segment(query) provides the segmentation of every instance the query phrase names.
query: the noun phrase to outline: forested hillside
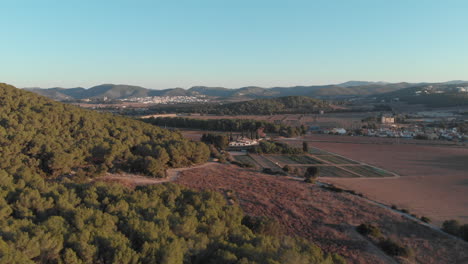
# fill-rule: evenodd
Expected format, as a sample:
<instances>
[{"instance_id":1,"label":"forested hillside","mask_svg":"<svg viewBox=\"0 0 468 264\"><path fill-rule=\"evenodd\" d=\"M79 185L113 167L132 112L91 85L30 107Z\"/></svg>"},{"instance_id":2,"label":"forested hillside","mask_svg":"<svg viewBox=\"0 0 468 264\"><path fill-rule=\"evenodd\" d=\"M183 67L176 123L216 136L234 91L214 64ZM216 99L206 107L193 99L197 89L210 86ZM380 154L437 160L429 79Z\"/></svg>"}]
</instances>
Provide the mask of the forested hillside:
<instances>
[{"instance_id":1,"label":"forested hillside","mask_svg":"<svg viewBox=\"0 0 468 264\"><path fill-rule=\"evenodd\" d=\"M326 255L316 246L305 240L282 236L274 223L246 218L238 206L228 205L221 194L212 192L197 192L171 184L141 187L130 189L120 185L99 182L81 183L74 181L74 177L51 178L64 174L68 175L73 171L93 175L100 171L120 169L139 170L139 165L144 166L142 170L152 174L152 166L145 167L149 162L158 171L165 166L181 166L204 161L208 153L205 145L189 142L177 134L134 120L85 110L53 102L42 97L1 84L0 89L0 263L18 264L33 263L65 263L69 264L88 263L169 263L343 263L342 258L335 255Z\"/></svg>"},{"instance_id":2,"label":"forested hillside","mask_svg":"<svg viewBox=\"0 0 468 264\"><path fill-rule=\"evenodd\" d=\"M238 119L211 119L205 120L192 118L176 117L158 117L156 118L152 117L150 118L141 119L141 120L148 123L159 126L165 126L177 128L190 128L203 130L233 132L243 132L256 134L259 129L266 133L277 133L282 136L293 137L305 134L306 129L303 125L300 127L293 127L282 124L276 124L269 122L260 120Z\"/></svg>"},{"instance_id":3,"label":"forested hillside","mask_svg":"<svg viewBox=\"0 0 468 264\"><path fill-rule=\"evenodd\" d=\"M458 89L468 87L468 83L464 82L456 83L452 84L446 84L442 83L440 84L422 85L382 94L377 96L377 100L382 100L391 101L397 99L412 104L423 104L429 107L446 107L463 106L468 105L468 93Z\"/></svg>"},{"instance_id":4,"label":"forested hillside","mask_svg":"<svg viewBox=\"0 0 468 264\"><path fill-rule=\"evenodd\" d=\"M248 101L216 105L213 104L209 105L202 105L194 107L190 109L183 109L186 111L211 114L240 115L265 115L274 114L297 113L315 113L321 110L327 110L331 109L330 103L325 101L303 96L287 96L289 97L284 97L265 99L257 99Z\"/></svg>"},{"instance_id":5,"label":"forested hillside","mask_svg":"<svg viewBox=\"0 0 468 264\"><path fill-rule=\"evenodd\" d=\"M72 171L79 175L87 174L91 175L97 172L121 170L140 173L156 177L163 177L166 167L178 167L205 162L210 154L208 148L203 144L186 140L180 134L172 132L138 121L122 117L85 110L69 105L58 103L46 98L5 85L0 85L0 150L3 155L0 158L0 168L14 174L22 164L28 164L30 169L35 173L54 177Z\"/></svg>"}]
</instances>

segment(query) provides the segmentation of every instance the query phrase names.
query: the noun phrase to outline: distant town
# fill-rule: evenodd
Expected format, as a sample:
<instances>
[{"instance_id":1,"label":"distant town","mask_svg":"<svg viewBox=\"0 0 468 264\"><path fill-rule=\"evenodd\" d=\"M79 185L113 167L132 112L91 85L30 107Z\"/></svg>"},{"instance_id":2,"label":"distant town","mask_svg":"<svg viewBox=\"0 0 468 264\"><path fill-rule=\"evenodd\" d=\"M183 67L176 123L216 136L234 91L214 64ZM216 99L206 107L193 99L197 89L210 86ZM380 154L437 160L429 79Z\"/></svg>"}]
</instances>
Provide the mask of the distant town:
<instances>
[{"instance_id":1,"label":"distant town","mask_svg":"<svg viewBox=\"0 0 468 264\"><path fill-rule=\"evenodd\" d=\"M208 100L205 95L202 95L198 96L158 96L140 97L136 97L127 99L123 99L119 101L126 102L135 102L147 104L165 104L186 103L201 103L208 102Z\"/></svg>"}]
</instances>

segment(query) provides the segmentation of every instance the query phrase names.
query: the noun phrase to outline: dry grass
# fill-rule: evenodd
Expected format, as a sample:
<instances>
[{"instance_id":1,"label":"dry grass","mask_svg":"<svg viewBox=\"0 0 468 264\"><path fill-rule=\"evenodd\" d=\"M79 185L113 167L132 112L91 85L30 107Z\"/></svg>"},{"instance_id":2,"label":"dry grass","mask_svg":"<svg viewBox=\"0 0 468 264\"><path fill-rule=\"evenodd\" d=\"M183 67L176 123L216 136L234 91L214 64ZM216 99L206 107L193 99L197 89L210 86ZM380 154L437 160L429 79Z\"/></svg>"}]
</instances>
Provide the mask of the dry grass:
<instances>
[{"instance_id":1,"label":"dry grass","mask_svg":"<svg viewBox=\"0 0 468 264\"><path fill-rule=\"evenodd\" d=\"M200 169L196 169L183 171L176 182L194 188L221 191L228 189L233 190L241 206L248 215L262 215L277 218L288 234L301 236L309 239L328 252L336 252L345 256L352 263L393 263L391 259L355 231L355 226L365 222L372 222L382 230L383 234L414 249L416 258L411 260L418 263L455 263L460 260L468 257L468 244L445 236L426 227L415 223L391 211L372 204L361 198L347 193L337 193L325 190L313 185L282 177L271 176L229 165L218 164Z\"/></svg>"}]
</instances>

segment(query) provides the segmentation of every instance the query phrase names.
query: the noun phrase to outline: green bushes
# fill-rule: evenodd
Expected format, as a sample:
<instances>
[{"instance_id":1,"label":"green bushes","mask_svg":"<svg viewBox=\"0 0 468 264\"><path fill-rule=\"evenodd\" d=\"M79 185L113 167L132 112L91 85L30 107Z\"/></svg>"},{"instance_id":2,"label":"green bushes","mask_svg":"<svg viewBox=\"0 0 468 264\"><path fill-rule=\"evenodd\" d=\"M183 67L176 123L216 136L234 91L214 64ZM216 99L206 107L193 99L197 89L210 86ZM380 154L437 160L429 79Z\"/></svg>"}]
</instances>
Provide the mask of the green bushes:
<instances>
[{"instance_id":1,"label":"green bushes","mask_svg":"<svg viewBox=\"0 0 468 264\"><path fill-rule=\"evenodd\" d=\"M378 227L369 223L364 223L360 225L355 229L361 234L371 239L375 243L387 254L391 256L410 257L413 253L411 249L400 244L400 243L396 242L389 238L385 238Z\"/></svg>"},{"instance_id":2,"label":"green bushes","mask_svg":"<svg viewBox=\"0 0 468 264\"><path fill-rule=\"evenodd\" d=\"M215 146L215 147L219 149L223 149L227 148L229 143L229 139L227 135L222 134L218 134L208 133L207 134L203 134L201 138L201 141L207 144L211 144Z\"/></svg>"},{"instance_id":3,"label":"green bushes","mask_svg":"<svg viewBox=\"0 0 468 264\"><path fill-rule=\"evenodd\" d=\"M359 225L356 229L359 233L365 236L372 236L376 238L380 238L382 235L379 228L373 225L368 223L364 223L364 224Z\"/></svg>"},{"instance_id":4,"label":"green bushes","mask_svg":"<svg viewBox=\"0 0 468 264\"><path fill-rule=\"evenodd\" d=\"M254 233L259 234L277 236L281 234L282 232L280 224L274 219L262 216L263 217L258 217L250 216L246 215L242 220L242 224L246 226L254 232Z\"/></svg>"},{"instance_id":5,"label":"green bushes","mask_svg":"<svg viewBox=\"0 0 468 264\"><path fill-rule=\"evenodd\" d=\"M455 236L457 236L465 240L466 241L468 241L468 224L461 225L457 220L446 220L448 221L444 221L442 225L442 230L446 232Z\"/></svg>"},{"instance_id":6,"label":"green bushes","mask_svg":"<svg viewBox=\"0 0 468 264\"><path fill-rule=\"evenodd\" d=\"M442 225L442 229L446 232L453 235L458 235L460 230L460 225L458 221L456 220L446 220L448 221L444 221Z\"/></svg>"},{"instance_id":7,"label":"green bushes","mask_svg":"<svg viewBox=\"0 0 468 264\"><path fill-rule=\"evenodd\" d=\"M245 168L254 168L255 166L254 164L247 162L231 161L231 163L240 167Z\"/></svg>"},{"instance_id":8,"label":"green bushes","mask_svg":"<svg viewBox=\"0 0 468 264\"><path fill-rule=\"evenodd\" d=\"M284 143L269 141L260 141L259 145L255 146L251 151L252 152L262 154L301 154L303 153L302 149L292 147Z\"/></svg>"},{"instance_id":9,"label":"green bushes","mask_svg":"<svg viewBox=\"0 0 468 264\"><path fill-rule=\"evenodd\" d=\"M273 170L270 168L265 168L261 171L264 173L272 175L285 176L287 176L287 173L283 171L279 170Z\"/></svg>"},{"instance_id":10,"label":"green bushes","mask_svg":"<svg viewBox=\"0 0 468 264\"><path fill-rule=\"evenodd\" d=\"M317 167L308 167L304 175L304 181L308 183L315 183L316 180L318 176L319 172L319 168Z\"/></svg>"},{"instance_id":11,"label":"green bushes","mask_svg":"<svg viewBox=\"0 0 468 264\"><path fill-rule=\"evenodd\" d=\"M386 253L389 255L394 256L408 257L412 255L412 251L408 248L390 239L384 239L386 240L382 240L379 244L379 247Z\"/></svg>"},{"instance_id":12,"label":"green bushes","mask_svg":"<svg viewBox=\"0 0 468 264\"><path fill-rule=\"evenodd\" d=\"M431 221L431 219L427 217L423 216L419 219L422 221L426 223L430 223Z\"/></svg>"}]
</instances>

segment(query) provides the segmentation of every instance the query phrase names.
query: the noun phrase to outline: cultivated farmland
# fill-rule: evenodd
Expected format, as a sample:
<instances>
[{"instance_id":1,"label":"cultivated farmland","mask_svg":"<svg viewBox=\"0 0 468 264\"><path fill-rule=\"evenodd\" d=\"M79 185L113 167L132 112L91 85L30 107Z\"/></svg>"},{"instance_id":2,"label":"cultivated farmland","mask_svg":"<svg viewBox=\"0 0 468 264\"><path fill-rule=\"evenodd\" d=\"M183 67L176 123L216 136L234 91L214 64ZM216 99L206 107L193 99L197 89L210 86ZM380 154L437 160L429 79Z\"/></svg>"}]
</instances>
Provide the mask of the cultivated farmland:
<instances>
[{"instance_id":1,"label":"cultivated farmland","mask_svg":"<svg viewBox=\"0 0 468 264\"><path fill-rule=\"evenodd\" d=\"M468 148L462 147L450 146L445 142L415 141L400 141L405 144L400 144L394 139L378 138L350 137L310 135L296 140L283 140L289 144L300 147L304 140L309 142L309 146L341 155L388 171L382 172L374 168L337 165L355 172L363 174L372 173L376 177L369 179L364 177L352 178L324 178L320 180L362 193L372 199L388 205L394 204L399 208L406 208L413 214L429 216L437 225L448 219L456 219L463 223L467 223L468 215ZM400 177L380 177L386 176L387 172L396 173ZM333 142L334 138L338 142Z\"/></svg>"}]
</instances>

